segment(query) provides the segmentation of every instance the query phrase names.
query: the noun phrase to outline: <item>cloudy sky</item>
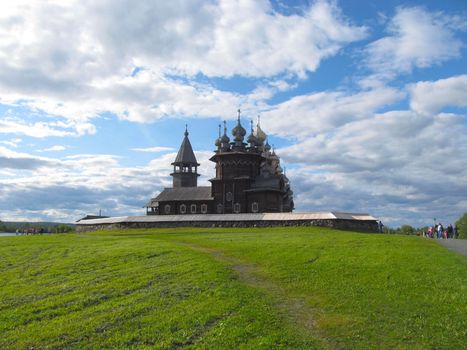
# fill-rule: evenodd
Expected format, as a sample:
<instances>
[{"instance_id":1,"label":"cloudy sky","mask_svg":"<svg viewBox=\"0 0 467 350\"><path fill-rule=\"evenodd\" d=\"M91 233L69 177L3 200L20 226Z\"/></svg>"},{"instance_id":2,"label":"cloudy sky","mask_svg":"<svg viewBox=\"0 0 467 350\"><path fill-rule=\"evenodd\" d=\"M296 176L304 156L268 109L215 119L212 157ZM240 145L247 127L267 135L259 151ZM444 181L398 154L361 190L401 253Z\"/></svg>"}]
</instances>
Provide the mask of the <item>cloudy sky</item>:
<instances>
[{"instance_id":1,"label":"cloudy sky","mask_svg":"<svg viewBox=\"0 0 467 350\"><path fill-rule=\"evenodd\" d=\"M206 185L214 170L210 160L219 123L224 119L233 128L237 108L241 108L244 127L260 113L262 128L269 134L286 169L295 193L296 211L337 211L368 212L392 227L406 223L418 226L432 223L434 218L449 224L467 210L467 2L463 0L437 1L376 1L194 0L148 1L110 0L49 0L0 2L0 220L74 221L85 214L128 215L144 215L144 203L165 186L171 186L170 167L188 124L190 137L200 163L201 183Z\"/></svg>"}]
</instances>

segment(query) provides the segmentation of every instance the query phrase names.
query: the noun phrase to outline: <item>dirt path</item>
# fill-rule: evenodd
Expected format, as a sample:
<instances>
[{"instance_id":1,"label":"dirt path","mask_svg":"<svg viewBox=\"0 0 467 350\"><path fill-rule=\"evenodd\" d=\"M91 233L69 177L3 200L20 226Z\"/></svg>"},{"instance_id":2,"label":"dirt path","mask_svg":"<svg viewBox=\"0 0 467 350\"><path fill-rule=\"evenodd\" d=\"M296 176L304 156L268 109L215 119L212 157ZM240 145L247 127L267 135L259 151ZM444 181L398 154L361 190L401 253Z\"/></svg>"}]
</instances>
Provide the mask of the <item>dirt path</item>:
<instances>
[{"instance_id":1,"label":"dirt path","mask_svg":"<svg viewBox=\"0 0 467 350\"><path fill-rule=\"evenodd\" d=\"M250 264L228 255L218 250L185 242L178 241L174 243L183 245L193 250L209 254L217 260L227 264L238 276L240 281L249 286L260 289L274 296L276 302L276 306L287 320L302 330L309 334L310 333L322 342L324 347L335 349L339 348L317 328L315 315L319 311L312 308L304 298L293 296L281 286L260 273L254 264Z\"/></svg>"},{"instance_id":2,"label":"dirt path","mask_svg":"<svg viewBox=\"0 0 467 350\"><path fill-rule=\"evenodd\" d=\"M467 256L467 240L463 239L441 239L436 241L438 241L438 242L447 248L451 250L461 254L465 256Z\"/></svg>"}]
</instances>

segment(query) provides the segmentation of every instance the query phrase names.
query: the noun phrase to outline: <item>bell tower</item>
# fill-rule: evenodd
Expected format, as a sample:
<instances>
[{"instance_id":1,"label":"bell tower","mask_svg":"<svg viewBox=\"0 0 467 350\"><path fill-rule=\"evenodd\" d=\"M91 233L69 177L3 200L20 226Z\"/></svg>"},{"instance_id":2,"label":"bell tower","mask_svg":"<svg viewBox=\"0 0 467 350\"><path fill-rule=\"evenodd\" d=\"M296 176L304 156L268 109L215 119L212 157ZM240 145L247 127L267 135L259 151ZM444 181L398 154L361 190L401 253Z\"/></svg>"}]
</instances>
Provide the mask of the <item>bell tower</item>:
<instances>
[{"instance_id":1,"label":"bell tower","mask_svg":"<svg viewBox=\"0 0 467 350\"><path fill-rule=\"evenodd\" d=\"M173 178L173 188L188 187L197 187L197 179L200 175L197 173L197 168L200 164L197 161L195 156L190 142L188 136L189 134L186 126L183 140L175 160L171 165L173 165L174 169L172 174L170 174Z\"/></svg>"}]
</instances>

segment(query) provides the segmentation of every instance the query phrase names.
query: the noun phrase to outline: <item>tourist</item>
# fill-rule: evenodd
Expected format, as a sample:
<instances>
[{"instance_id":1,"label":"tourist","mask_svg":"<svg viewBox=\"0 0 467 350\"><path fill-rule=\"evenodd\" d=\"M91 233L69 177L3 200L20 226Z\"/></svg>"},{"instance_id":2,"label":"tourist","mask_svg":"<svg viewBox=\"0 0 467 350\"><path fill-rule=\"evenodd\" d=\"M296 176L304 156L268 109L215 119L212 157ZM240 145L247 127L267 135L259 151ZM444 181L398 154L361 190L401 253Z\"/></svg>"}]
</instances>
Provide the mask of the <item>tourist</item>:
<instances>
[{"instance_id":1,"label":"tourist","mask_svg":"<svg viewBox=\"0 0 467 350\"><path fill-rule=\"evenodd\" d=\"M453 228L453 238L456 239L458 238L458 230L456 224Z\"/></svg>"},{"instance_id":2,"label":"tourist","mask_svg":"<svg viewBox=\"0 0 467 350\"><path fill-rule=\"evenodd\" d=\"M441 223L439 223L437 227L437 238L440 239L442 238L443 232L443 227Z\"/></svg>"},{"instance_id":3,"label":"tourist","mask_svg":"<svg viewBox=\"0 0 467 350\"><path fill-rule=\"evenodd\" d=\"M383 226L384 226L381 221L378 221L378 232L381 233L383 232Z\"/></svg>"},{"instance_id":4,"label":"tourist","mask_svg":"<svg viewBox=\"0 0 467 350\"><path fill-rule=\"evenodd\" d=\"M448 237L446 238L453 238L453 229L452 224L449 224L448 228L447 229L447 235Z\"/></svg>"}]
</instances>

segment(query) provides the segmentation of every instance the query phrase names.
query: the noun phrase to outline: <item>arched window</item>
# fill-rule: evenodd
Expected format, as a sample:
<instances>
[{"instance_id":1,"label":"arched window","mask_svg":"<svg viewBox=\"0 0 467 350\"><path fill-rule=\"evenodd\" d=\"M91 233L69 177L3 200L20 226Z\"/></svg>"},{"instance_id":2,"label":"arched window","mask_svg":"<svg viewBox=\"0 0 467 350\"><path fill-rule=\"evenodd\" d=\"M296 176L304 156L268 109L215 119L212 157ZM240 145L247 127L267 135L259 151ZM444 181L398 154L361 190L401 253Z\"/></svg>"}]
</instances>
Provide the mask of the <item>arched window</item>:
<instances>
[{"instance_id":1,"label":"arched window","mask_svg":"<svg viewBox=\"0 0 467 350\"><path fill-rule=\"evenodd\" d=\"M186 212L186 206L185 204L181 204L180 207L180 212L181 214L185 214Z\"/></svg>"},{"instance_id":2,"label":"arched window","mask_svg":"<svg viewBox=\"0 0 467 350\"><path fill-rule=\"evenodd\" d=\"M253 202L251 206L251 209L253 213L257 213L259 211L259 207L258 202Z\"/></svg>"},{"instance_id":3,"label":"arched window","mask_svg":"<svg viewBox=\"0 0 467 350\"><path fill-rule=\"evenodd\" d=\"M207 212L207 206L206 204L202 204L201 207L201 213L206 214Z\"/></svg>"},{"instance_id":4,"label":"arched window","mask_svg":"<svg viewBox=\"0 0 467 350\"><path fill-rule=\"evenodd\" d=\"M234 206L234 211L235 213L239 213L241 208L240 205L240 203L235 203Z\"/></svg>"},{"instance_id":5,"label":"arched window","mask_svg":"<svg viewBox=\"0 0 467 350\"><path fill-rule=\"evenodd\" d=\"M226 199L229 203L230 202L234 199L233 198L232 192L227 192L226 195Z\"/></svg>"},{"instance_id":6,"label":"arched window","mask_svg":"<svg viewBox=\"0 0 467 350\"><path fill-rule=\"evenodd\" d=\"M164 210L165 214L170 214L171 209L170 205L166 204L168 205L165 205Z\"/></svg>"},{"instance_id":7,"label":"arched window","mask_svg":"<svg viewBox=\"0 0 467 350\"><path fill-rule=\"evenodd\" d=\"M190 208L190 212L194 214L195 212L196 214L197 208L196 204L191 204Z\"/></svg>"},{"instance_id":8,"label":"arched window","mask_svg":"<svg viewBox=\"0 0 467 350\"><path fill-rule=\"evenodd\" d=\"M218 204L217 207L217 213L219 214L223 213L223 206L222 204Z\"/></svg>"}]
</instances>

